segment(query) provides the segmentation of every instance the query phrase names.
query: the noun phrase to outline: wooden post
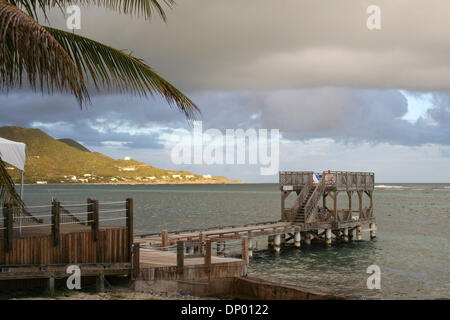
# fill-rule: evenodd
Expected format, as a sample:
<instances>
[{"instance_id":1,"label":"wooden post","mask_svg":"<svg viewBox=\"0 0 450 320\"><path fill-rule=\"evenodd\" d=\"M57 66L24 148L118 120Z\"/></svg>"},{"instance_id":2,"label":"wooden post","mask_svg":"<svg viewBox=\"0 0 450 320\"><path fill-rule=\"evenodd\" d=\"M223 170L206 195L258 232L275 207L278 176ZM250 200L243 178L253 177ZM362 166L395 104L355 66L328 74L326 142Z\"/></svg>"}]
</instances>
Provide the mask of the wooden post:
<instances>
[{"instance_id":1,"label":"wooden post","mask_svg":"<svg viewBox=\"0 0 450 320\"><path fill-rule=\"evenodd\" d=\"M249 258L252 258L253 256L253 248L254 250L253 240L250 238L249 237L248 244L248 254Z\"/></svg>"},{"instance_id":2,"label":"wooden post","mask_svg":"<svg viewBox=\"0 0 450 320\"><path fill-rule=\"evenodd\" d=\"M348 228L344 228L343 233L344 237L343 235L344 242L347 242L345 243L349 242L349 235Z\"/></svg>"},{"instance_id":3,"label":"wooden post","mask_svg":"<svg viewBox=\"0 0 450 320\"><path fill-rule=\"evenodd\" d=\"M201 244L201 246L199 248L199 252L200 254L204 254L204 250L203 243L205 241L205 237L203 232L200 232L199 235L199 241Z\"/></svg>"},{"instance_id":4,"label":"wooden post","mask_svg":"<svg viewBox=\"0 0 450 320\"><path fill-rule=\"evenodd\" d=\"M352 209L352 191L348 191L347 193L348 197L348 209L350 212L351 215Z\"/></svg>"},{"instance_id":5,"label":"wooden post","mask_svg":"<svg viewBox=\"0 0 450 320\"><path fill-rule=\"evenodd\" d=\"M209 239L207 239L205 245L205 250L206 252L204 256L204 264L208 266L210 266L212 263L212 249L211 240Z\"/></svg>"},{"instance_id":6,"label":"wooden post","mask_svg":"<svg viewBox=\"0 0 450 320\"><path fill-rule=\"evenodd\" d=\"M359 240L357 241L362 240L362 230L361 226L358 226L356 229L356 239Z\"/></svg>"},{"instance_id":7,"label":"wooden post","mask_svg":"<svg viewBox=\"0 0 450 320\"><path fill-rule=\"evenodd\" d=\"M51 296L53 296L55 293L55 279L54 277L50 277L48 280L48 289Z\"/></svg>"},{"instance_id":8,"label":"wooden post","mask_svg":"<svg viewBox=\"0 0 450 320\"><path fill-rule=\"evenodd\" d=\"M300 248L301 246L301 235L300 230L296 230L294 236L294 244L296 248Z\"/></svg>"},{"instance_id":9,"label":"wooden post","mask_svg":"<svg viewBox=\"0 0 450 320\"><path fill-rule=\"evenodd\" d=\"M268 236L268 249L272 250L274 246L274 236L272 235L270 236Z\"/></svg>"},{"instance_id":10,"label":"wooden post","mask_svg":"<svg viewBox=\"0 0 450 320\"><path fill-rule=\"evenodd\" d=\"M53 200L52 205L52 227L51 225L53 240L53 245L56 246L59 244L60 238L60 202Z\"/></svg>"},{"instance_id":11,"label":"wooden post","mask_svg":"<svg viewBox=\"0 0 450 320\"><path fill-rule=\"evenodd\" d=\"M167 248L169 244L168 241L168 230L162 230L161 233L161 243L162 249L163 251L167 251L169 249Z\"/></svg>"},{"instance_id":12,"label":"wooden post","mask_svg":"<svg viewBox=\"0 0 450 320\"><path fill-rule=\"evenodd\" d=\"M134 239L134 228L133 213L133 199L131 198L127 198L126 201L126 216L127 236L127 240L129 256L129 260L131 263L132 255L132 250Z\"/></svg>"},{"instance_id":13,"label":"wooden post","mask_svg":"<svg viewBox=\"0 0 450 320\"><path fill-rule=\"evenodd\" d=\"M285 192L281 193L281 219L282 219L286 218L284 217L285 207L285 200L289 195L292 192L288 192L284 191Z\"/></svg>"},{"instance_id":14,"label":"wooden post","mask_svg":"<svg viewBox=\"0 0 450 320\"><path fill-rule=\"evenodd\" d=\"M359 219L361 219L362 215L362 193L361 191L357 191L359 203Z\"/></svg>"},{"instance_id":15,"label":"wooden post","mask_svg":"<svg viewBox=\"0 0 450 320\"><path fill-rule=\"evenodd\" d=\"M372 239L376 238L376 225L375 223L371 223L369 224L370 230L370 239Z\"/></svg>"},{"instance_id":16,"label":"wooden post","mask_svg":"<svg viewBox=\"0 0 450 320\"><path fill-rule=\"evenodd\" d=\"M105 281L105 277L103 273L103 271L101 274L96 277L96 287L98 292L105 292L105 288L104 285Z\"/></svg>"},{"instance_id":17,"label":"wooden post","mask_svg":"<svg viewBox=\"0 0 450 320\"><path fill-rule=\"evenodd\" d=\"M278 235L275 235L274 244L274 249L276 253L279 253L280 251L281 242L281 238L280 234L276 234Z\"/></svg>"},{"instance_id":18,"label":"wooden post","mask_svg":"<svg viewBox=\"0 0 450 320\"><path fill-rule=\"evenodd\" d=\"M332 242L331 237L331 229L326 229L325 231L325 235L326 243L327 245L331 245Z\"/></svg>"},{"instance_id":19,"label":"wooden post","mask_svg":"<svg viewBox=\"0 0 450 320\"><path fill-rule=\"evenodd\" d=\"M348 232L349 241L353 240L354 234L354 228L350 228L349 227Z\"/></svg>"},{"instance_id":20,"label":"wooden post","mask_svg":"<svg viewBox=\"0 0 450 320\"><path fill-rule=\"evenodd\" d=\"M9 201L10 200L6 200L4 204L3 211L4 220L4 224L5 230L4 228L5 247L6 251L10 252L13 248L13 214L12 207Z\"/></svg>"},{"instance_id":21,"label":"wooden post","mask_svg":"<svg viewBox=\"0 0 450 320\"><path fill-rule=\"evenodd\" d=\"M94 209L93 206L93 202L91 198L88 198L87 201L87 220L86 225L91 226L92 226L93 222L93 213Z\"/></svg>"},{"instance_id":22,"label":"wooden post","mask_svg":"<svg viewBox=\"0 0 450 320\"><path fill-rule=\"evenodd\" d=\"M306 231L305 238L305 244L308 246L312 245L311 244L311 234L307 232Z\"/></svg>"},{"instance_id":23,"label":"wooden post","mask_svg":"<svg viewBox=\"0 0 450 320\"><path fill-rule=\"evenodd\" d=\"M247 236L243 236L242 239L242 260L243 260L247 263L249 263L249 240Z\"/></svg>"},{"instance_id":24,"label":"wooden post","mask_svg":"<svg viewBox=\"0 0 450 320\"><path fill-rule=\"evenodd\" d=\"M330 192L329 194L333 201L333 212L335 219L336 222L337 220L337 200L338 192L336 191L335 190L334 194Z\"/></svg>"},{"instance_id":25,"label":"wooden post","mask_svg":"<svg viewBox=\"0 0 450 320\"><path fill-rule=\"evenodd\" d=\"M182 240L178 240L177 243L177 269L182 269L184 266L184 241Z\"/></svg>"},{"instance_id":26,"label":"wooden post","mask_svg":"<svg viewBox=\"0 0 450 320\"><path fill-rule=\"evenodd\" d=\"M97 200L92 200L93 212L92 221L93 219L92 224L93 240L96 241L98 240L99 222L99 201Z\"/></svg>"},{"instance_id":27,"label":"wooden post","mask_svg":"<svg viewBox=\"0 0 450 320\"><path fill-rule=\"evenodd\" d=\"M132 269L133 267L132 274L132 279L136 279L139 277L140 269L140 245L141 244L137 243L133 245L133 252Z\"/></svg>"}]
</instances>

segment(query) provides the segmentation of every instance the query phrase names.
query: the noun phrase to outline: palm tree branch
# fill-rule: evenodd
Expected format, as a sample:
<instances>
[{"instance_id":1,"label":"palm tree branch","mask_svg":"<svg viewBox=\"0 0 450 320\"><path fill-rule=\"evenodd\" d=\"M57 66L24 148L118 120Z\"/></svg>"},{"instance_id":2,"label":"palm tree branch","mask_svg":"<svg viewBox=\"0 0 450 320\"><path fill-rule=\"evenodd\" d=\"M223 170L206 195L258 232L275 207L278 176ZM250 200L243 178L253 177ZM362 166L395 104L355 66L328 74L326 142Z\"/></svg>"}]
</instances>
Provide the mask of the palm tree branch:
<instances>
[{"instance_id":1,"label":"palm tree branch","mask_svg":"<svg viewBox=\"0 0 450 320\"><path fill-rule=\"evenodd\" d=\"M29 83L32 88L51 93L55 90L63 92L72 92L82 107L83 102L89 99L83 76L69 55L56 39L43 27L25 12L4 0L0 0L0 87L8 89L22 86L24 75L28 78Z\"/></svg>"},{"instance_id":2,"label":"palm tree branch","mask_svg":"<svg viewBox=\"0 0 450 320\"><path fill-rule=\"evenodd\" d=\"M10 3L22 8L31 16L37 20L37 13L39 8L46 18L46 16L48 9L56 7L61 9L71 5L79 5L84 6L93 5L118 11L121 13L139 16L143 16L149 20L156 12L165 22L167 18L162 4L166 5L170 10L175 3L174 0L6 0Z\"/></svg>"},{"instance_id":3,"label":"palm tree branch","mask_svg":"<svg viewBox=\"0 0 450 320\"><path fill-rule=\"evenodd\" d=\"M156 92L166 99L171 107L175 104L180 111L183 112L188 119L194 119L197 113L200 113L198 107L187 97L180 91L158 74L150 67L141 60L126 53L90 39L76 34L49 27L45 27L48 32L55 38L69 55L76 65L86 78L90 78L98 90L100 86L116 90L122 93L131 93L145 96L152 95Z\"/></svg>"},{"instance_id":4,"label":"palm tree branch","mask_svg":"<svg viewBox=\"0 0 450 320\"><path fill-rule=\"evenodd\" d=\"M12 179L6 169L6 164L2 160L0 156L0 205L11 200L15 206L19 206L23 208L24 204L20 196L15 189L15 185Z\"/></svg>"}]
</instances>

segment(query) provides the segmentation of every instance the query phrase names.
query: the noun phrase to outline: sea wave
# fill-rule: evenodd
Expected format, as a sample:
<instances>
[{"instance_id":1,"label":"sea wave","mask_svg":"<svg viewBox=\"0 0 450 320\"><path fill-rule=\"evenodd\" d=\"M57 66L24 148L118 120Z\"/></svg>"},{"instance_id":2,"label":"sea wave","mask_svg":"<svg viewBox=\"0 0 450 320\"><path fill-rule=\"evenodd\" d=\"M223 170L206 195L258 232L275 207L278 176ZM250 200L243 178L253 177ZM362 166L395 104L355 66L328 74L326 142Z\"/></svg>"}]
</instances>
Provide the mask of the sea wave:
<instances>
[{"instance_id":1,"label":"sea wave","mask_svg":"<svg viewBox=\"0 0 450 320\"><path fill-rule=\"evenodd\" d=\"M404 186L399 186L393 185L395 186L387 185L375 185L375 188L391 189L400 189L409 188Z\"/></svg>"}]
</instances>

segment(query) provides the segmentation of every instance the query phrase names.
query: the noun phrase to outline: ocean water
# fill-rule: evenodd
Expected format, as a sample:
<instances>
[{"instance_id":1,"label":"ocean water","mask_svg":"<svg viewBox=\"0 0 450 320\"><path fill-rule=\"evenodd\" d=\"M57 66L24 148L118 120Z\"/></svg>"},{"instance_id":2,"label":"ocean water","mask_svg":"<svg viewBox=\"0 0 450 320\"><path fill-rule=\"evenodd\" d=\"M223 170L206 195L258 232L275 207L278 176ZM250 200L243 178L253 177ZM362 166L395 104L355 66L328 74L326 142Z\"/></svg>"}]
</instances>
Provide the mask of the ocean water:
<instances>
[{"instance_id":1,"label":"ocean water","mask_svg":"<svg viewBox=\"0 0 450 320\"><path fill-rule=\"evenodd\" d=\"M363 234L363 241L336 245L329 247L320 244L298 250L290 246L283 247L279 255L264 249L268 243L264 237L256 239L259 249L250 262L249 275L288 284L311 288L317 291L351 295L367 298L400 299L450 299L450 184L387 184L377 185L374 195L375 214L377 221L377 239L369 240L368 233ZM130 197L134 199L135 217L135 232L157 232L163 229L171 230L193 228L198 228L276 220L280 218L280 193L276 184L245 184L241 185L41 185L25 186L25 200L28 205L47 205L53 197L68 203L84 202L89 197L103 201L120 201ZM369 265L378 265L381 270L381 289L368 290L366 283L369 276L366 271Z\"/></svg>"}]
</instances>

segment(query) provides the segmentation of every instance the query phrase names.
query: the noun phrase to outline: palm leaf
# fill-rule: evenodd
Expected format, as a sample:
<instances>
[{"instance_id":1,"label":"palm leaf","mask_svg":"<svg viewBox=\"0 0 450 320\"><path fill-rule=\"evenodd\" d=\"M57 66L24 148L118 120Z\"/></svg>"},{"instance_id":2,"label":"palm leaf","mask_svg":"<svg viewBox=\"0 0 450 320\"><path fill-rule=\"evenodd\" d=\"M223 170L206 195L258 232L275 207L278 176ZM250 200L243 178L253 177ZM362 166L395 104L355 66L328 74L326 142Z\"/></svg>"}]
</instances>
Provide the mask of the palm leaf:
<instances>
[{"instance_id":1,"label":"palm leaf","mask_svg":"<svg viewBox=\"0 0 450 320\"><path fill-rule=\"evenodd\" d=\"M55 90L63 92L70 92L75 95L80 104L89 99L83 76L73 61L65 50L60 44L50 33L27 14L4 0L0 0L0 87L8 89L22 86L24 74L32 88L51 93Z\"/></svg>"},{"instance_id":2,"label":"palm leaf","mask_svg":"<svg viewBox=\"0 0 450 320\"><path fill-rule=\"evenodd\" d=\"M112 9L121 13L142 16L149 19L156 13L166 22L166 15L162 4L166 5L168 8L172 8L175 3L174 0L8 0L8 2L23 9L31 16L36 19L38 10L40 10L45 16L49 8L57 7L61 9L65 8L70 5L80 5L84 6L93 5L105 8Z\"/></svg>"},{"instance_id":3,"label":"palm leaf","mask_svg":"<svg viewBox=\"0 0 450 320\"><path fill-rule=\"evenodd\" d=\"M86 78L91 78L97 89L104 87L124 93L126 92L145 96L152 95L156 92L166 99L171 107L175 104L180 111L183 112L188 119L194 119L200 112L198 108L192 101L176 88L154 71L141 60L126 53L79 35L48 27L44 28L55 38L69 55L76 65Z\"/></svg>"},{"instance_id":4,"label":"palm leaf","mask_svg":"<svg viewBox=\"0 0 450 320\"><path fill-rule=\"evenodd\" d=\"M12 201L15 206L19 206L22 208L24 207L24 203L17 192L13 181L7 171L5 161L4 163L0 157L0 204L7 202Z\"/></svg>"}]
</instances>

